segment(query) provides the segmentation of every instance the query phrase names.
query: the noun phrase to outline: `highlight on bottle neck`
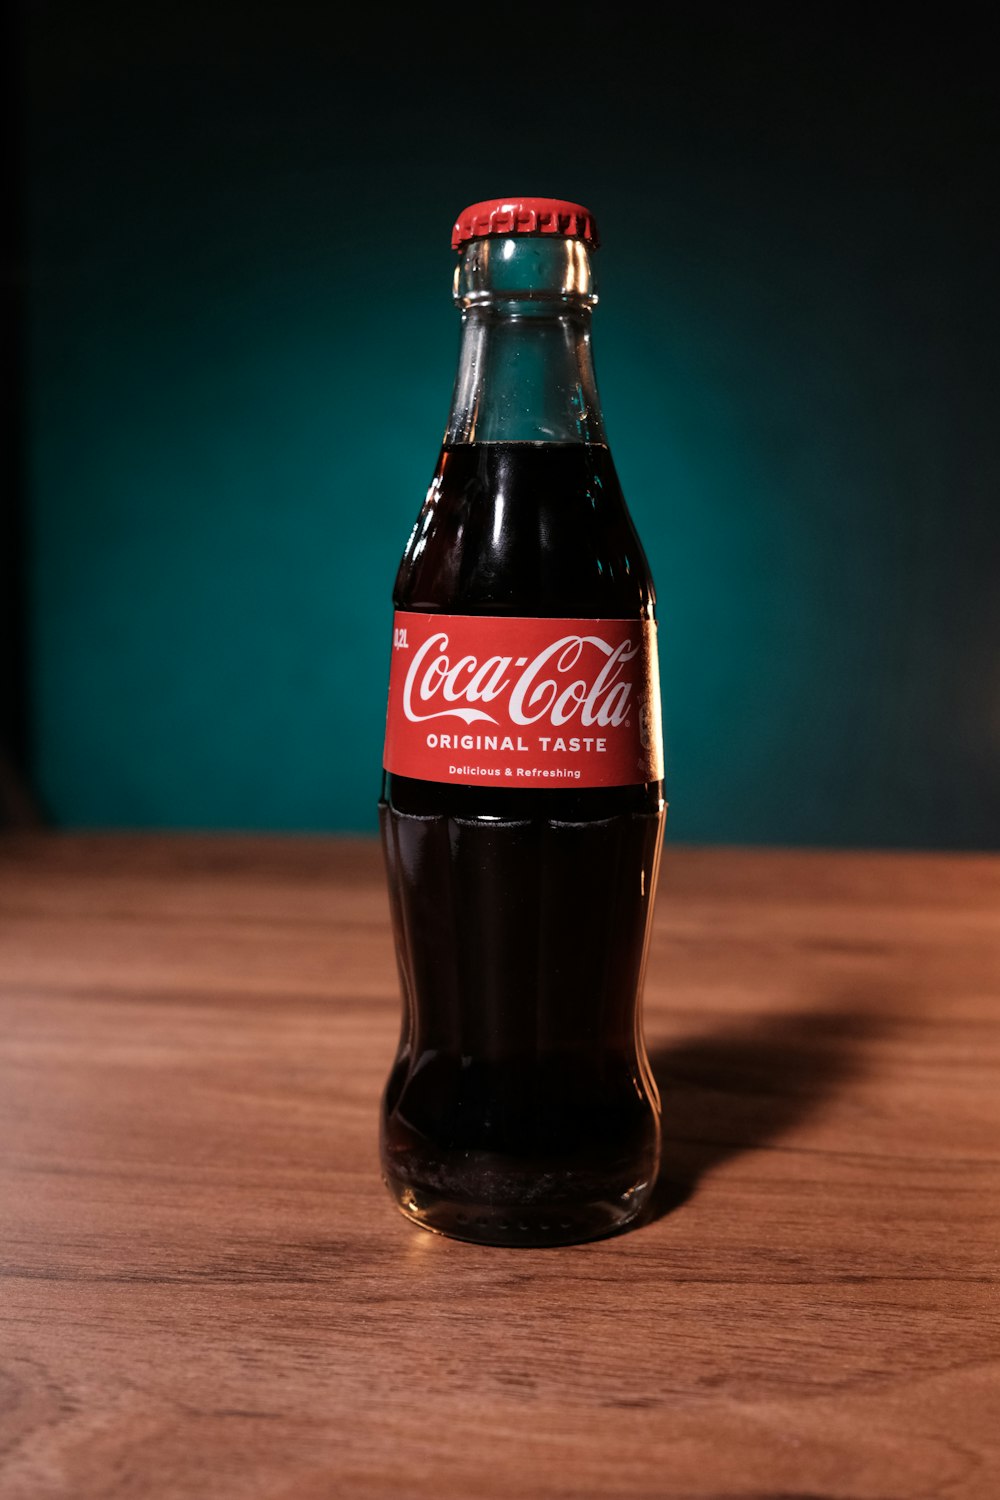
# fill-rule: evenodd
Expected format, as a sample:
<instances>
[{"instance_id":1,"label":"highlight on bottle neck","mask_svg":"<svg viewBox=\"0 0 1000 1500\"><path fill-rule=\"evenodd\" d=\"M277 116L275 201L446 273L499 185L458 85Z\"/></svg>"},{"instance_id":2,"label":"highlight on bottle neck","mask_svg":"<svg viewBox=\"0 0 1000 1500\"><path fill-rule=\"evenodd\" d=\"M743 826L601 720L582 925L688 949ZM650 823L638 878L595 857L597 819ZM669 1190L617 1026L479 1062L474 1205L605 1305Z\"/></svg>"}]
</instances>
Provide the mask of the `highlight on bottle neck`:
<instances>
[{"instance_id":1,"label":"highlight on bottle neck","mask_svg":"<svg viewBox=\"0 0 1000 1500\"><path fill-rule=\"evenodd\" d=\"M464 245L454 276L454 299L464 309L496 303L500 311L506 307L513 312L511 304L534 303L592 308L598 301L588 247L581 239L556 236L518 236L476 238Z\"/></svg>"},{"instance_id":2,"label":"highlight on bottle neck","mask_svg":"<svg viewBox=\"0 0 1000 1500\"><path fill-rule=\"evenodd\" d=\"M578 237L520 234L474 238L461 248L453 295L462 312L462 337L458 369L445 441L451 445L479 442L605 443L591 348L591 312L597 300L588 245Z\"/></svg>"}]
</instances>

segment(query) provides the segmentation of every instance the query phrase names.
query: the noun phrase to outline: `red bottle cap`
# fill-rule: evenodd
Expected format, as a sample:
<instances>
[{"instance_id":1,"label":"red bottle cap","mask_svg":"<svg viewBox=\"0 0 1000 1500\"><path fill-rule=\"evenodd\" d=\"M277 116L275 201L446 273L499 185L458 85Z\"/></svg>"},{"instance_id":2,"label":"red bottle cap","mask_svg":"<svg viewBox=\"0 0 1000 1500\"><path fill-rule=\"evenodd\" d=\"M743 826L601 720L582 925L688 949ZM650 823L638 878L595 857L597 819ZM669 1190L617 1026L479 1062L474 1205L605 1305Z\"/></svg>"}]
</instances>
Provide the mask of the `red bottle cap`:
<instances>
[{"instance_id":1,"label":"red bottle cap","mask_svg":"<svg viewBox=\"0 0 1000 1500\"><path fill-rule=\"evenodd\" d=\"M526 197L488 200L471 205L460 214L453 228L451 242L453 249L457 250L469 240L479 237L546 234L580 238L596 248L599 243L597 228L593 216L588 209L576 203L552 198Z\"/></svg>"}]
</instances>

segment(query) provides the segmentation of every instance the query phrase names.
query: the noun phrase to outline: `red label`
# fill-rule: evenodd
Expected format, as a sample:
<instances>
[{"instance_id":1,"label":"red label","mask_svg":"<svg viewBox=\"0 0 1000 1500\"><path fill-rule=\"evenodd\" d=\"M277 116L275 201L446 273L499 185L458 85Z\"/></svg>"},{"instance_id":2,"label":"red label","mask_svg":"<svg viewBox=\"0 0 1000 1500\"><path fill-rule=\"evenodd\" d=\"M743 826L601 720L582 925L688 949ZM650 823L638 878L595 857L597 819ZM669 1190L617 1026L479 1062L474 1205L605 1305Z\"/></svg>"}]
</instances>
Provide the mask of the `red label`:
<instances>
[{"instance_id":1,"label":"red label","mask_svg":"<svg viewBox=\"0 0 1000 1500\"><path fill-rule=\"evenodd\" d=\"M530 787L626 785L660 780L663 773L655 622L644 620L593 620L395 613L384 763L390 773L424 780L458 784Z\"/></svg>"}]
</instances>

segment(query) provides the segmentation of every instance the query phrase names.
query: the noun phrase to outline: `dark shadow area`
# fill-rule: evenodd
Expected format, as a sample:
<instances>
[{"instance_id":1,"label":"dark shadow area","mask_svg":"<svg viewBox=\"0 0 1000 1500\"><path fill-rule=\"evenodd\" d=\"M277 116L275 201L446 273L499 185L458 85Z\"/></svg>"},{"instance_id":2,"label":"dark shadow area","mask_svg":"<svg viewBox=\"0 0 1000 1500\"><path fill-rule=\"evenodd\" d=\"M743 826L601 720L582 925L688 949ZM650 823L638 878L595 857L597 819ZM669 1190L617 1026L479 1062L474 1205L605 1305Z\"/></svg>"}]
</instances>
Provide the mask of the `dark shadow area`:
<instances>
[{"instance_id":1,"label":"dark shadow area","mask_svg":"<svg viewBox=\"0 0 1000 1500\"><path fill-rule=\"evenodd\" d=\"M773 1144L785 1133L817 1112L827 1099L865 1071L868 1044L885 1029L885 1020L862 1008L853 994L842 1005L746 1019L703 1036L690 1037L652 1048L649 1055L662 1100L662 1165L649 1217L657 1219L673 1211L691 1198L702 1180L717 1165L741 1153Z\"/></svg>"},{"instance_id":2,"label":"dark shadow area","mask_svg":"<svg viewBox=\"0 0 1000 1500\"><path fill-rule=\"evenodd\" d=\"M29 277L24 225L26 193L20 166L23 160L21 78L16 62L22 51L20 8L6 7L0 22L0 113L8 148L0 165L8 221L0 250L0 443L4 473L0 489L0 829L38 826L40 818L29 784L31 756L27 574L28 570L25 442L26 420L25 373L26 368L25 295Z\"/></svg>"}]
</instances>

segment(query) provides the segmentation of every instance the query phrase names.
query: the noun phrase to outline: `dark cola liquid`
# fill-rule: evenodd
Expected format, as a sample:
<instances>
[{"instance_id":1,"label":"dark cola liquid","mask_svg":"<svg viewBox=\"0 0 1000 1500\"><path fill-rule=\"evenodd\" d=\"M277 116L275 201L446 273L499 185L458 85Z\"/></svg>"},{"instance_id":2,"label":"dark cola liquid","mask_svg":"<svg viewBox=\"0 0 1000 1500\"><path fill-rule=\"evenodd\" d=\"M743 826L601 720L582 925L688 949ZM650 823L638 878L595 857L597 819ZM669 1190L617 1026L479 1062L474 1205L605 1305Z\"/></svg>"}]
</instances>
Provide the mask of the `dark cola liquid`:
<instances>
[{"instance_id":1,"label":"dark cola liquid","mask_svg":"<svg viewBox=\"0 0 1000 1500\"><path fill-rule=\"evenodd\" d=\"M532 1244L571 1242L608 1232L639 1215L656 1175L659 1153L658 1106L637 1024L637 1008L664 816L661 783L609 788L508 789L435 783L386 774L380 812L404 1008L400 1050L382 1101L382 1161L387 1183L402 1208L425 1225L459 1237L493 1243ZM397 609L433 613L621 619L646 615L654 604L649 571L605 446L497 442L447 448L400 567L393 599Z\"/></svg>"}]
</instances>

